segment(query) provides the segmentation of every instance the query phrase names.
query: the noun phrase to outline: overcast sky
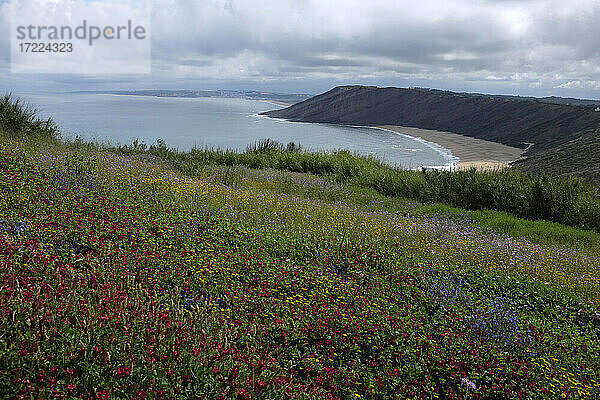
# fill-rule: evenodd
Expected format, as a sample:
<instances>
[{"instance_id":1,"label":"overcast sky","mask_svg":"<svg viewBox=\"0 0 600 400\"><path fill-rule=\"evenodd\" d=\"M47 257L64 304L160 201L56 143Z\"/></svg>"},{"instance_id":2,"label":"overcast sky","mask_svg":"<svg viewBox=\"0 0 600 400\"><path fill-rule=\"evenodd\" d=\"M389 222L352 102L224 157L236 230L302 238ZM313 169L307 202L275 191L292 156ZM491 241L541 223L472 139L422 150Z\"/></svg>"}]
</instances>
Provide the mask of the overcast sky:
<instances>
[{"instance_id":1,"label":"overcast sky","mask_svg":"<svg viewBox=\"0 0 600 400\"><path fill-rule=\"evenodd\" d=\"M339 84L368 84L382 86L420 86L462 91L544 96L549 95L600 98L600 0L594 0L341 0L196 0L156 0L152 12L152 73L148 75L130 75L10 74L10 27L9 2L0 0L0 86L14 91L169 88L205 89L250 89L317 94Z\"/></svg>"}]
</instances>

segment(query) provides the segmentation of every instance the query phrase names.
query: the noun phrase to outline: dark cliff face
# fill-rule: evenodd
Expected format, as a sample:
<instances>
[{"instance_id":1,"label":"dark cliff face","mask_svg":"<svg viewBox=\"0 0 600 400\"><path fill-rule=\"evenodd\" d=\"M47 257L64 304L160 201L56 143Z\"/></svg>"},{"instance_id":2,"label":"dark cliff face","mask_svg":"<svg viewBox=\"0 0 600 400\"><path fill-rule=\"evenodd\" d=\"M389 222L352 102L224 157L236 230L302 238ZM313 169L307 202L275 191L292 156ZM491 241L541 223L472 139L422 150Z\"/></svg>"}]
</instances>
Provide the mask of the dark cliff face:
<instances>
[{"instance_id":1,"label":"dark cliff face","mask_svg":"<svg viewBox=\"0 0 600 400\"><path fill-rule=\"evenodd\" d=\"M525 149L529 143L533 143L530 154L566 143L576 138L582 130L600 127L600 112L594 112L592 107L574 106L548 103L528 99L508 98L480 95L473 95L434 91L423 89L382 88L360 86L344 86L335 88L327 92L284 109L267 112L264 115L296 121L366 125L396 125L452 132L497 142Z\"/></svg>"}]
</instances>

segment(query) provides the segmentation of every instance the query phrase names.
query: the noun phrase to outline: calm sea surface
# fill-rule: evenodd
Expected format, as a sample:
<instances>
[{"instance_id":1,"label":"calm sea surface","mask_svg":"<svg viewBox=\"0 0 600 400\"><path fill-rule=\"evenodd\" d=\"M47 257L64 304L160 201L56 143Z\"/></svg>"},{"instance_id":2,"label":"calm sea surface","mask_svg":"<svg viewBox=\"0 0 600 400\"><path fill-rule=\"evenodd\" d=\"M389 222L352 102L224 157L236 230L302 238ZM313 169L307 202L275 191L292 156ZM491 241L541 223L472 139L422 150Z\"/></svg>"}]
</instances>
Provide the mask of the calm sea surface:
<instances>
[{"instance_id":1,"label":"calm sea surface","mask_svg":"<svg viewBox=\"0 0 600 400\"><path fill-rule=\"evenodd\" d=\"M305 149L319 151L331 151L345 149L365 155L372 155L391 164L408 168L449 165L456 160L448 151L436 145L392 132L372 128L289 122L258 116L258 113L281 107L274 104L253 100L218 98L165 98L134 96L119 96L96 94L62 94L58 95L20 95L39 111L42 116L52 116L59 125L64 136L78 136L114 144L129 144L135 139L151 144L162 138L169 145L186 151L194 147L217 147L244 150L247 145L261 139L270 138L285 144L292 141L301 144Z\"/></svg>"}]
</instances>

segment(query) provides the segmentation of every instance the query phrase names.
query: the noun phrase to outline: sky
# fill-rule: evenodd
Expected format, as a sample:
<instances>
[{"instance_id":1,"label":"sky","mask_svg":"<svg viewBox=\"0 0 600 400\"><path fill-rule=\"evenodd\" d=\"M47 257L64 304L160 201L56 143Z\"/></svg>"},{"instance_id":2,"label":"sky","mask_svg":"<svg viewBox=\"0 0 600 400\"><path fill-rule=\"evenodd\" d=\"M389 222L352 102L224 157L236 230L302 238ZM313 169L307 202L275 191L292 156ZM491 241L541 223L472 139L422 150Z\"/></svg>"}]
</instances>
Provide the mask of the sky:
<instances>
[{"instance_id":1,"label":"sky","mask_svg":"<svg viewBox=\"0 0 600 400\"><path fill-rule=\"evenodd\" d=\"M151 68L149 74L85 73L37 73L11 73L10 66L10 3L0 0L0 88L14 91L53 91L139 89L238 89L317 94L338 85L355 84L408 87L417 86L457 91L538 96L600 98L600 0L342 0L167 0L153 1L151 9ZM45 0L52 3L74 2L83 0Z\"/></svg>"}]
</instances>

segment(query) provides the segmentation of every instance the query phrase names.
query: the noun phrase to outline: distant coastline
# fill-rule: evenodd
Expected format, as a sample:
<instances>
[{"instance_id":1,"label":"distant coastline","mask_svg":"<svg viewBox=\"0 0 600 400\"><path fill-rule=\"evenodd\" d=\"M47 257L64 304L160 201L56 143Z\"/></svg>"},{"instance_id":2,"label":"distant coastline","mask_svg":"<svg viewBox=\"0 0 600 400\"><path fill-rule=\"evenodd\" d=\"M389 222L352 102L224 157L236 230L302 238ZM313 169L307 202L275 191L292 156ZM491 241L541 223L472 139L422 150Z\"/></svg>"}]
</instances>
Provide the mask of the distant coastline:
<instances>
[{"instance_id":1,"label":"distant coastline","mask_svg":"<svg viewBox=\"0 0 600 400\"><path fill-rule=\"evenodd\" d=\"M235 98L251 100L265 101L284 106L289 106L312 97L310 94L291 94L272 92L249 91L239 90L163 90L154 89L150 90L133 90L129 91L125 90L111 91L82 91L70 92L73 94L100 94L122 96L162 97L169 98Z\"/></svg>"}]
</instances>

